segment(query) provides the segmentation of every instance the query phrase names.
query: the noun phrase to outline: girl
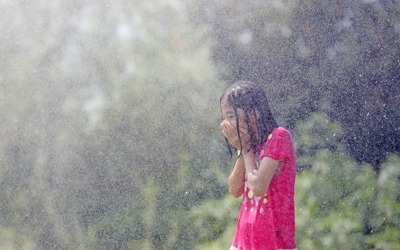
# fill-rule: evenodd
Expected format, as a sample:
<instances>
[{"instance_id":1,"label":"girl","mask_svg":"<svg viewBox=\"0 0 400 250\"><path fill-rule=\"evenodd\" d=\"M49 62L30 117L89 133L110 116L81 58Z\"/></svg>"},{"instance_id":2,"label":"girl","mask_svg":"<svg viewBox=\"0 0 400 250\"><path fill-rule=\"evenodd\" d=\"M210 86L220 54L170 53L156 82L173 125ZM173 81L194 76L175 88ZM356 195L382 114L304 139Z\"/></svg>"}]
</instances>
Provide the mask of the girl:
<instances>
[{"instance_id":1,"label":"girl","mask_svg":"<svg viewBox=\"0 0 400 250\"><path fill-rule=\"evenodd\" d=\"M230 149L233 147L237 150L238 158L229 178L229 192L235 197L243 196L238 218L236 231L230 250L261 250L296 249L295 236L295 226L294 187L296 172L296 161L293 143L290 132L284 128L278 126L272 115L265 92L261 87L251 82L239 81L230 86L222 95L220 101L222 117L221 129Z\"/></svg>"}]
</instances>

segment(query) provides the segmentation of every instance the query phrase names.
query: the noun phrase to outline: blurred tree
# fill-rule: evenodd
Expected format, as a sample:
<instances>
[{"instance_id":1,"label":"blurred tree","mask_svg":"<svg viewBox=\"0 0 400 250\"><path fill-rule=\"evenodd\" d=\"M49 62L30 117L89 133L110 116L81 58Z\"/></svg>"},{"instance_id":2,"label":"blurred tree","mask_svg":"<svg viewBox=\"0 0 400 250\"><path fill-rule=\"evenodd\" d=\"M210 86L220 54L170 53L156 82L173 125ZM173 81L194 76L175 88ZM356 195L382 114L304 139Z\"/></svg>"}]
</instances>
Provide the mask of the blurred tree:
<instances>
[{"instance_id":1,"label":"blurred tree","mask_svg":"<svg viewBox=\"0 0 400 250\"><path fill-rule=\"evenodd\" d=\"M217 80L216 69L210 60L209 43L204 29L189 22L185 4L178 1L158 1L146 2L121 0L116 2L103 1L69 2L64 3L43 1L32 3L24 1L2 3L1 33L5 38L0 42L1 54L7 60L2 60L1 76L0 111L1 160L0 181L2 191L0 230L15 236L16 248L29 242L41 249L78 248L114 249L143 247L150 249L190 249L195 240L190 234L193 223L187 218L190 208L198 204L204 199L222 197L226 190L220 179L221 140L218 131L218 99L223 87Z\"/></svg>"},{"instance_id":2,"label":"blurred tree","mask_svg":"<svg viewBox=\"0 0 400 250\"><path fill-rule=\"evenodd\" d=\"M3 171L0 177L0 185L5 192L1 210L2 222L1 226L15 232L15 247L23 246L20 240L33 239L32 246L43 249L59 248L63 245L68 246L72 240L74 232L68 228L59 211L60 193L58 176L60 172L59 166L63 166L65 145L57 146L63 139L60 135L65 134L71 128L63 124L69 124L62 111L63 104L72 89L68 84L58 84L65 82L58 66L62 54L56 52L65 45L63 38L60 34L66 31L59 21L49 21L49 14L59 11L64 6L58 4L51 6L45 5L43 1L33 4L27 1L11 2L2 2L0 27L4 38L0 44L1 54L6 60L2 60L1 74L2 78L0 98L1 121L0 130L4 136L1 162ZM77 233L75 246L82 244ZM57 20L64 20L65 16L60 12ZM67 223L74 227L74 219ZM76 116L79 122L79 112Z\"/></svg>"},{"instance_id":3,"label":"blurred tree","mask_svg":"<svg viewBox=\"0 0 400 250\"><path fill-rule=\"evenodd\" d=\"M293 79L287 79L294 74L302 74L297 77L296 81L304 80L302 72L293 62L295 50L291 47L293 42L293 32L290 26L293 9L297 3L293 1L283 1L279 0L265 1L256 0L248 1L223 1L200 1L199 9L193 10L194 20L199 23L207 23L210 27L210 31L215 41L212 48L214 61L222 68L221 75L230 83L240 79L250 80L264 85L271 101L271 105L276 112L279 122L293 128L297 119L301 119L306 111L304 106L310 92L307 88L293 94L297 89Z\"/></svg>"},{"instance_id":4,"label":"blurred tree","mask_svg":"<svg viewBox=\"0 0 400 250\"><path fill-rule=\"evenodd\" d=\"M115 67L115 71L122 70L121 75L112 76L115 85L114 90L104 94L108 104L104 110L102 121L93 133L91 141L96 137L102 141L92 150L102 152L99 158L88 158L103 174L94 178L97 190L101 191L96 211L106 210L102 214L107 218L110 211L112 216L120 210L115 204L120 204L123 209L133 209L129 203L121 203L121 197L129 197L137 203L147 202L132 213L143 222L143 238L125 238L131 248L168 249L190 249L196 240L189 235L192 222L186 219L189 210L204 199L221 197L225 192L224 186L215 175L218 171L218 161L215 157L218 153L220 140L216 139L218 115L218 98L222 88L216 81L215 69L209 59L209 51L204 31L200 28L192 27L186 16L184 4L179 2L174 5L164 1L155 1L153 5L142 3L135 3L135 16L125 15L122 26L133 32L142 32L133 38L131 46L123 40L116 40L121 46L114 44L109 50L111 54L121 55L119 63L107 66ZM110 237L121 237L113 232L119 232L109 225ZM118 248L117 242L108 249ZM146 193L153 189L158 191L151 192L151 197ZM102 239L107 235L99 234L98 239ZM91 157L93 153L89 151L87 156Z\"/></svg>"},{"instance_id":5,"label":"blurred tree","mask_svg":"<svg viewBox=\"0 0 400 250\"><path fill-rule=\"evenodd\" d=\"M300 1L293 14L293 27L296 43L301 45L297 51L309 51L304 55L298 56L296 61L309 76L307 80L315 86L315 91L319 94L309 100L316 100L320 109L342 123L344 134L348 144L349 151L357 160L373 164L375 170L379 172L379 165L389 152L400 152L400 130L397 125L400 117L398 109L400 102L400 88L398 83L400 79L400 64L398 60L400 51L400 33L399 29L400 3L396 1L355 1L351 2L338 0L327 3L316 1ZM328 106L322 103L331 103Z\"/></svg>"}]
</instances>

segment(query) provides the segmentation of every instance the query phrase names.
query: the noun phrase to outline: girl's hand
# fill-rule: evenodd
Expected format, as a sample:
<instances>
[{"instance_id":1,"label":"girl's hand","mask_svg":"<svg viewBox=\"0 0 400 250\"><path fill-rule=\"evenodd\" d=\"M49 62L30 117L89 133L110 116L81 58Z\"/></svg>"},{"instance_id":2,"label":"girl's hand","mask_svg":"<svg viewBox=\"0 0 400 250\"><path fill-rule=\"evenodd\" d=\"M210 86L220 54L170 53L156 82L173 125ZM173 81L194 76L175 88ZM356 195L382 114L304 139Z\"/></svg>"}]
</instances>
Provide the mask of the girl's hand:
<instances>
[{"instance_id":1,"label":"girl's hand","mask_svg":"<svg viewBox=\"0 0 400 250\"><path fill-rule=\"evenodd\" d=\"M237 127L233 124L226 120L223 120L220 125L222 132L224 136L232 146L239 150L240 148L241 150L241 145L237 131ZM245 150L249 149L250 136L246 128L240 127L239 130L241 140L242 144L242 148Z\"/></svg>"}]
</instances>

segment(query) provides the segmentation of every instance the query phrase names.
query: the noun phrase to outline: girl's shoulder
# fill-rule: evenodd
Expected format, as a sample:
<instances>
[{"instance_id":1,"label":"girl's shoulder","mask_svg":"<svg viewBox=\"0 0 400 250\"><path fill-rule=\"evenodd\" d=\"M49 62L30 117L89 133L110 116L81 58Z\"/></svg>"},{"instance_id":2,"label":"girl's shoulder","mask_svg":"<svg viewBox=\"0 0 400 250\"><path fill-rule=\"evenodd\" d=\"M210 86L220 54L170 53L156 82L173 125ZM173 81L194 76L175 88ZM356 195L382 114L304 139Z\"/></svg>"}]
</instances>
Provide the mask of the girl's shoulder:
<instances>
[{"instance_id":1,"label":"girl's shoulder","mask_svg":"<svg viewBox=\"0 0 400 250\"><path fill-rule=\"evenodd\" d=\"M292 136L289 130L284 127L280 127L282 126L275 128L269 136L268 140L272 140L274 137L274 140L278 140L287 143L292 143Z\"/></svg>"},{"instance_id":2,"label":"girl's shoulder","mask_svg":"<svg viewBox=\"0 0 400 250\"><path fill-rule=\"evenodd\" d=\"M271 135L274 136L290 136L291 138L291 134L289 130L284 127L280 126L276 128L272 131Z\"/></svg>"}]
</instances>

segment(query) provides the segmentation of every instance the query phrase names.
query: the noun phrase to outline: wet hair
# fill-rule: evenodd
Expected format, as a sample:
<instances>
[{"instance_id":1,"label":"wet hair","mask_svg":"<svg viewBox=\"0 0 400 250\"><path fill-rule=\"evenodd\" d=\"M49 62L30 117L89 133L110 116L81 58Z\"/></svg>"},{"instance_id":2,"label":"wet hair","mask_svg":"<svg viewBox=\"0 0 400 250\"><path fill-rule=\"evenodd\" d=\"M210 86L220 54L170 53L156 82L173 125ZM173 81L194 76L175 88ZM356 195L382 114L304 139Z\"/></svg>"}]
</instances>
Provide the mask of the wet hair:
<instances>
[{"instance_id":1,"label":"wet hair","mask_svg":"<svg viewBox=\"0 0 400 250\"><path fill-rule=\"evenodd\" d=\"M266 93L259 85L249 81L237 81L227 88L220 98L220 103L222 103L225 99L235 112L237 131L241 147L240 149L242 152L242 143L239 131L239 119L237 113L237 109L243 109L245 116L245 121L250 132L253 130L249 116L251 113L256 114L258 110L258 115L256 115L255 125L258 135L250 134L250 141L251 149L255 150L257 145L261 143L267 139L269 134L278 126L274 118L270 107L268 101ZM232 155L232 147L226 139L229 150Z\"/></svg>"}]
</instances>

